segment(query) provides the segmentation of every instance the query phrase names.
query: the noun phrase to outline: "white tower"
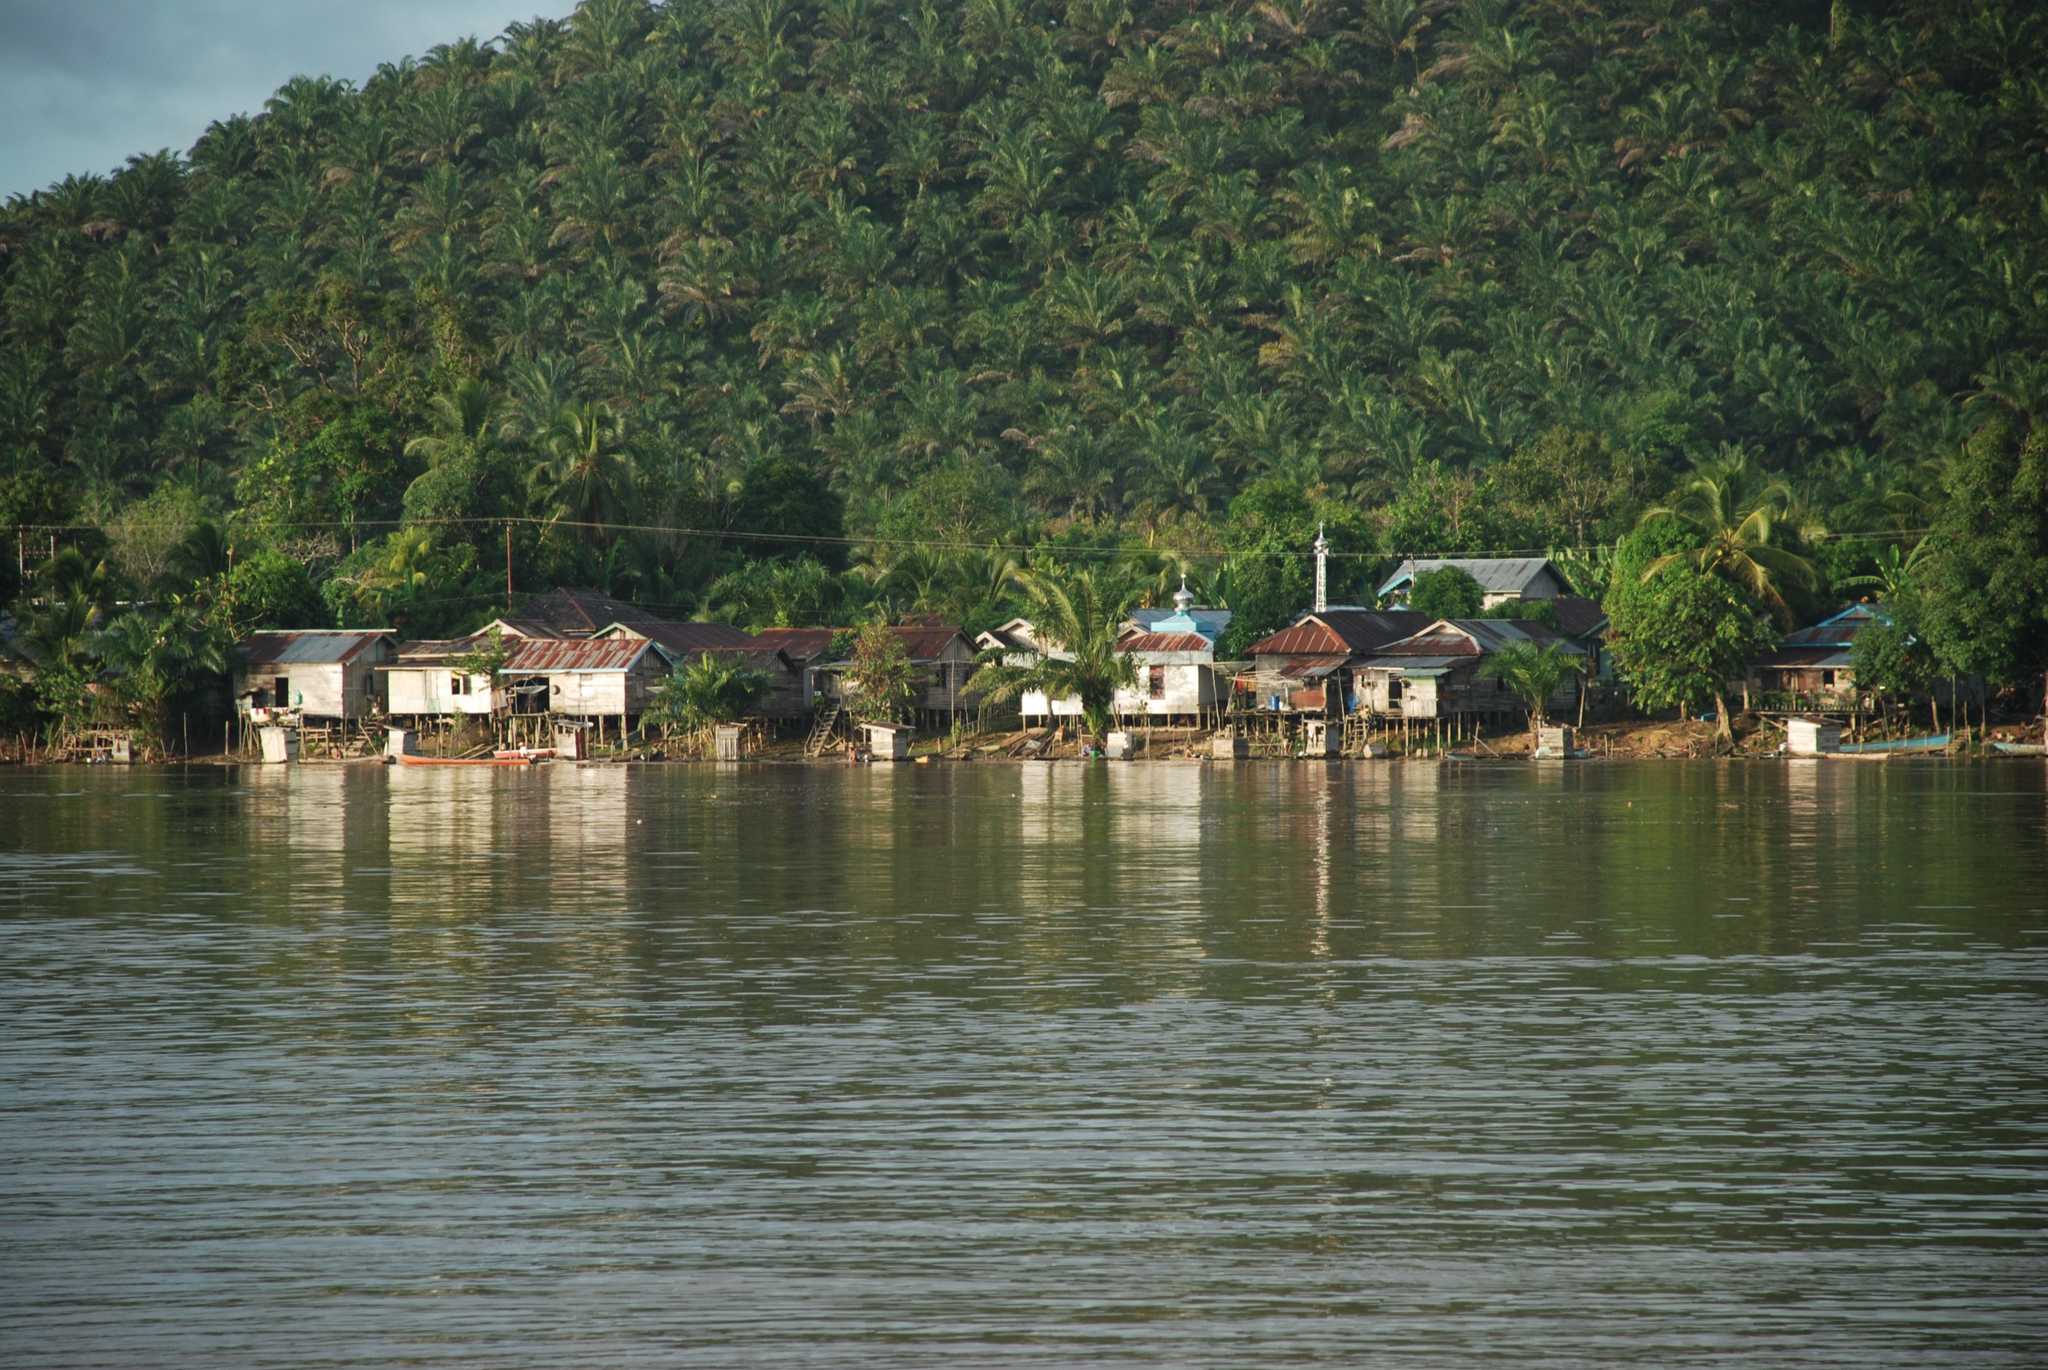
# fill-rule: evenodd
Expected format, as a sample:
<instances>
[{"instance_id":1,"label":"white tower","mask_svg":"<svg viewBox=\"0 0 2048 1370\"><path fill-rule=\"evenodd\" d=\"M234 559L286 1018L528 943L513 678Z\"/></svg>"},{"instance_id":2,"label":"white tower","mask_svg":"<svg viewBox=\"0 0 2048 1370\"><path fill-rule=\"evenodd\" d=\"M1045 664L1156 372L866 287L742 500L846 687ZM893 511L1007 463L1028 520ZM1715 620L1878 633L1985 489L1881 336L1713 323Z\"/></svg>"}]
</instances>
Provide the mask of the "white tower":
<instances>
[{"instance_id":1,"label":"white tower","mask_svg":"<svg viewBox=\"0 0 2048 1370\"><path fill-rule=\"evenodd\" d=\"M1314 611L1320 615L1327 609L1327 557L1329 549L1323 526L1319 524L1318 535L1313 545L1315 556L1315 574Z\"/></svg>"}]
</instances>

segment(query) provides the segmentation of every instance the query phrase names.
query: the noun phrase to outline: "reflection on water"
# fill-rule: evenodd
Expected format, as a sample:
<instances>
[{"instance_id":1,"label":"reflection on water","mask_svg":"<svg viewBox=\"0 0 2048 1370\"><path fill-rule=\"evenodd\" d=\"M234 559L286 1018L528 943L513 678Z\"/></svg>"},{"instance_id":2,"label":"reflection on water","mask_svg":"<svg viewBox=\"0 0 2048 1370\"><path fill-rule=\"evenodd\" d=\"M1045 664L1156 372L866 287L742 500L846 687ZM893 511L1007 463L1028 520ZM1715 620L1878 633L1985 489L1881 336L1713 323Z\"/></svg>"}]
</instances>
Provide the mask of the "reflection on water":
<instances>
[{"instance_id":1,"label":"reflection on water","mask_svg":"<svg viewBox=\"0 0 2048 1370\"><path fill-rule=\"evenodd\" d=\"M299 768L0 773L0 1230L0 1351L9 1365L473 1362L478 1365L1043 1363L2024 1364L2048 1361L2043 1311L2048 795L2042 767L1842 764L1501 767L1163 763L1143 766Z\"/></svg>"}]
</instances>

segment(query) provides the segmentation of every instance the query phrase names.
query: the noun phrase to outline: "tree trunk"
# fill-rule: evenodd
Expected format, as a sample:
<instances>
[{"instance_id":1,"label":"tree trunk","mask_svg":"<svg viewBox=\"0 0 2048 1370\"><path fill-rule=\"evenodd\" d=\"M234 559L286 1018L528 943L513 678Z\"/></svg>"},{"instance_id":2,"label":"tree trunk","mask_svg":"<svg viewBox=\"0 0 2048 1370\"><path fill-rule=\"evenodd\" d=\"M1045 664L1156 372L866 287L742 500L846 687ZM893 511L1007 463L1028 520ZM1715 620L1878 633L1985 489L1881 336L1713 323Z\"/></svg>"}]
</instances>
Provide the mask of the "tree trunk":
<instances>
[{"instance_id":1,"label":"tree trunk","mask_svg":"<svg viewBox=\"0 0 2048 1370\"><path fill-rule=\"evenodd\" d=\"M1714 691L1714 700L1717 712L1717 740L1731 748L1734 744L1729 709L1723 691L1718 688Z\"/></svg>"}]
</instances>

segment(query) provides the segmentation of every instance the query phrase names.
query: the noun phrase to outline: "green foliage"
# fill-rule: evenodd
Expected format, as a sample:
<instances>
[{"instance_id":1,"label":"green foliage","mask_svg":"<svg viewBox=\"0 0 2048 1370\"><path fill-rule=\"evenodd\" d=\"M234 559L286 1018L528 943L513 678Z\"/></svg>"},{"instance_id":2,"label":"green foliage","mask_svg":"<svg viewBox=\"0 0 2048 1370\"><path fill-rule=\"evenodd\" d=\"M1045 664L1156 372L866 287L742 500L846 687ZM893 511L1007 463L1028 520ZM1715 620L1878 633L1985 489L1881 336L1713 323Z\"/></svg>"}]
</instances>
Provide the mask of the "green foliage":
<instances>
[{"instance_id":1,"label":"green foliage","mask_svg":"<svg viewBox=\"0 0 2048 1370\"><path fill-rule=\"evenodd\" d=\"M755 705L768 687L767 676L729 657L706 653L677 668L656 692L643 719L645 725L658 729L666 737L703 735L716 724L736 721Z\"/></svg>"},{"instance_id":2,"label":"green foliage","mask_svg":"<svg viewBox=\"0 0 2048 1370\"><path fill-rule=\"evenodd\" d=\"M1585 664L1582 658L1554 642L1538 644L1531 642L1511 644L1496 651L1483 661L1478 669L1480 676L1501 681L1522 700L1528 713L1532 738L1544 720L1547 701L1569 676L1584 671Z\"/></svg>"},{"instance_id":3,"label":"green foliage","mask_svg":"<svg viewBox=\"0 0 2048 1370\"><path fill-rule=\"evenodd\" d=\"M226 600L230 620L237 631L243 633L265 628L309 628L330 625L334 619L302 561L275 547L260 546L238 557L226 579Z\"/></svg>"},{"instance_id":4,"label":"green foliage","mask_svg":"<svg viewBox=\"0 0 2048 1370\"><path fill-rule=\"evenodd\" d=\"M1468 572L1456 566L1446 566L1414 576L1407 607L1430 618L1469 619L1480 617L1484 592L1478 581Z\"/></svg>"},{"instance_id":5,"label":"green foliage","mask_svg":"<svg viewBox=\"0 0 2048 1370\"><path fill-rule=\"evenodd\" d=\"M1617 551L1612 587L1602 606L1610 619L1608 645L1638 707L1652 711L1675 707L1691 712L1712 701L1716 707L1724 740L1732 735L1725 694L1745 674L1747 663L1773 643L1773 635L1735 586L1688 563L1669 563L1650 574L1670 553L1662 549L1685 537L1678 527L1651 525L1623 540Z\"/></svg>"},{"instance_id":6,"label":"green foliage","mask_svg":"<svg viewBox=\"0 0 2048 1370\"><path fill-rule=\"evenodd\" d=\"M902 640L882 625L870 625L860 631L843 678L847 704L856 720L863 722L891 722L901 719L911 707L916 691L914 670Z\"/></svg>"},{"instance_id":7,"label":"green foliage","mask_svg":"<svg viewBox=\"0 0 2048 1370\"><path fill-rule=\"evenodd\" d=\"M807 555L835 572L846 567L844 503L816 469L787 456L773 456L754 463L745 473L731 513L730 525L741 530L774 534L781 541L744 543L742 548L749 556L767 559L786 559Z\"/></svg>"},{"instance_id":8,"label":"green foliage","mask_svg":"<svg viewBox=\"0 0 2048 1370\"><path fill-rule=\"evenodd\" d=\"M470 651L454 658L450 663L452 670L474 677L481 677L490 682L494 682L498 674L512 658L515 648L506 642L501 629L493 625L485 638Z\"/></svg>"},{"instance_id":9,"label":"green foliage","mask_svg":"<svg viewBox=\"0 0 2048 1370\"><path fill-rule=\"evenodd\" d=\"M1942 669L1960 676L1980 676L1998 685L2036 684L2048 667L2048 427L2036 425L2018 435L2002 420L1981 428L1950 463L1943 485L1948 498L1926 539L1931 549L1919 574L1919 626Z\"/></svg>"},{"instance_id":10,"label":"green foliage","mask_svg":"<svg viewBox=\"0 0 2048 1370\"><path fill-rule=\"evenodd\" d=\"M1910 696L1925 693L1936 680L1935 664L1929 648L1902 620L1890 623L1874 622L1867 625L1856 635L1851 651L1851 660L1858 689L1896 696Z\"/></svg>"},{"instance_id":11,"label":"green foliage","mask_svg":"<svg viewBox=\"0 0 2048 1370\"><path fill-rule=\"evenodd\" d=\"M1237 613L1226 654L1308 605L1310 526L1264 517L1262 490L1311 508L1344 553L1480 554L1614 538L1642 503L1681 509L1673 481L1741 451L1769 501L1722 500L1685 553L1782 617L1796 616L1863 563L1817 531L1926 528L1952 497L1925 470L1979 426L1964 397L2030 421L2042 411L2039 242L2048 241L2048 161L2038 156L2040 20L2020 0L1852 7L1357 4L979 3L588 0L569 21L513 25L499 40L387 66L364 84L298 77L254 119L223 118L186 155L139 157L110 177L83 175L0 207L0 527L81 521L130 531L118 561L131 578L161 569L131 506L175 483L235 531L294 548L338 612L430 614L426 596L365 575L430 570L434 600L476 596L503 519L542 520L513 539L521 588L588 578L685 603L746 560L816 558L836 575L865 540L1019 544L1076 531L1090 545L1222 550L1198 578ZM1930 592L1929 641L2003 680L2039 660L2016 609L1965 605L1990 563L1958 548ZM938 611L987 619L1007 602L969 574L918 578ZM906 590L860 574L814 602L898 607ZM450 560L385 564L401 516ZM1369 565L1344 560L1331 599L1357 600Z\"/></svg>"},{"instance_id":12,"label":"green foliage","mask_svg":"<svg viewBox=\"0 0 2048 1370\"><path fill-rule=\"evenodd\" d=\"M1026 600L1036 639L1048 652L1031 666L1010 666L999 650L984 654L983 664L967 684L966 691L998 703L1028 691L1041 691L1050 699L1079 699L1083 721L1092 739L1100 741L1106 733L1116 690L1136 684L1136 669L1129 655L1117 651L1117 642L1132 602L1114 586L1113 579L1090 567L1034 570L1020 574L1016 584Z\"/></svg>"}]
</instances>

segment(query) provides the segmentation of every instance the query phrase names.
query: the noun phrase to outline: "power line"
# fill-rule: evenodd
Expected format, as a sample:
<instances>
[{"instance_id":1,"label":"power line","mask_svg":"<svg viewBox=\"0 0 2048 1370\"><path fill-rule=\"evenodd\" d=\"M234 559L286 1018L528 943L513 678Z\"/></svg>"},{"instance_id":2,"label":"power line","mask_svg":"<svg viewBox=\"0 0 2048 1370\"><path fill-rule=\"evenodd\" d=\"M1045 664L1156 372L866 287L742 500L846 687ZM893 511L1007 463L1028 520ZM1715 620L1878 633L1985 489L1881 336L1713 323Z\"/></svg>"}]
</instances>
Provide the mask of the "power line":
<instances>
[{"instance_id":1,"label":"power line","mask_svg":"<svg viewBox=\"0 0 2048 1370\"><path fill-rule=\"evenodd\" d=\"M1315 554L1307 549L1149 548L1134 546L926 539L840 536L589 520L545 519L534 516L474 517L423 519L367 519L351 521L290 521L268 524L270 528L346 532L374 529L519 526L619 533L637 533L798 546L863 547L959 552L1048 553L1061 556L1097 556L1116 558L1153 553L1195 561L1253 558L1310 560ZM1429 560L1532 557L1606 551L1613 543L1566 543L1526 547L1416 551L1329 551L1331 559L1371 561L1402 559ZM1814 542L1889 541L1926 536L1932 529L1830 531L1805 539ZM17 532L57 533L104 532L97 524L21 524Z\"/></svg>"}]
</instances>

